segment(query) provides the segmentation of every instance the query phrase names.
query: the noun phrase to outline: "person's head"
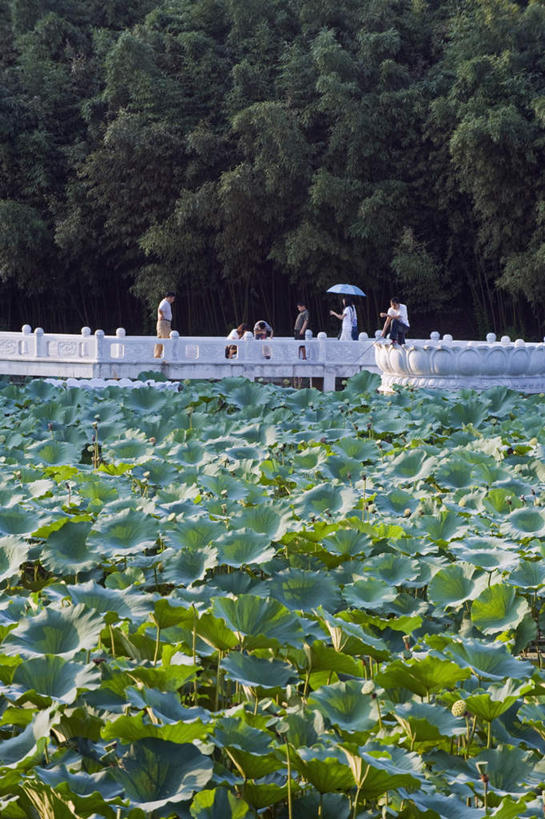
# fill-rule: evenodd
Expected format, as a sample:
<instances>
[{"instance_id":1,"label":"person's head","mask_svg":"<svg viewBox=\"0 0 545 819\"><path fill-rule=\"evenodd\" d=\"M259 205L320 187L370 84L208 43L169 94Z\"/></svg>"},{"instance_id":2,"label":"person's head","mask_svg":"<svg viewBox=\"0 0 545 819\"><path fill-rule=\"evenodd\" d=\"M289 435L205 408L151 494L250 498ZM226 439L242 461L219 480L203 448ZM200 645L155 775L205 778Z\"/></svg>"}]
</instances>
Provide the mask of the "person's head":
<instances>
[{"instance_id":1,"label":"person's head","mask_svg":"<svg viewBox=\"0 0 545 819\"><path fill-rule=\"evenodd\" d=\"M344 305L347 306L353 306L353 299L349 296L343 296L343 298L342 300Z\"/></svg>"},{"instance_id":2,"label":"person's head","mask_svg":"<svg viewBox=\"0 0 545 819\"><path fill-rule=\"evenodd\" d=\"M297 309L301 312L306 309L306 305L304 301L302 300L298 300L297 303Z\"/></svg>"},{"instance_id":3,"label":"person's head","mask_svg":"<svg viewBox=\"0 0 545 819\"><path fill-rule=\"evenodd\" d=\"M390 303L392 307L396 308L399 306L400 302L398 297L396 296L392 296L390 300Z\"/></svg>"},{"instance_id":4,"label":"person's head","mask_svg":"<svg viewBox=\"0 0 545 819\"><path fill-rule=\"evenodd\" d=\"M236 329L237 335L238 335L240 339L248 329L248 327L246 323L241 323Z\"/></svg>"},{"instance_id":5,"label":"person's head","mask_svg":"<svg viewBox=\"0 0 545 819\"><path fill-rule=\"evenodd\" d=\"M170 302L171 304L174 302L175 298L175 293L172 291L168 291L165 296L166 300Z\"/></svg>"}]
</instances>

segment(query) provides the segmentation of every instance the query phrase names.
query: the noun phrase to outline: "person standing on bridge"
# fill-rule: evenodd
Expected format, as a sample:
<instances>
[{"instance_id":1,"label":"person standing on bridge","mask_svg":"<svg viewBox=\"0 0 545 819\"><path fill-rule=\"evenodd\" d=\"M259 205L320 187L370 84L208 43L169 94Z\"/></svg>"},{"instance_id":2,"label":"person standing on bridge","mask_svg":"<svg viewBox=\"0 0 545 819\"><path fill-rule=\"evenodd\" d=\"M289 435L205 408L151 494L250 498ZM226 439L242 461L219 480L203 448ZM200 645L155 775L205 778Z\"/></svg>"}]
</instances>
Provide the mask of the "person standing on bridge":
<instances>
[{"instance_id":1,"label":"person standing on bridge","mask_svg":"<svg viewBox=\"0 0 545 819\"><path fill-rule=\"evenodd\" d=\"M350 296L343 296L342 302L344 311L340 314L332 310L329 311L330 315L335 317L342 321L341 330L339 337L340 341L358 340L357 312L352 299Z\"/></svg>"},{"instance_id":2,"label":"person standing on bridge","mask_svg":"<svg viewBox=\"0 0 545 819\"><path fill-rule=\"evenodd\" d=\"M172 305L175 300L175 293L169 290L158 306L156 333L158 338L169 338L171 330L172 318ZM160 344L156 344L154 350L154 358L162 358L164 346Z\"/></svg>"}]
</instances>

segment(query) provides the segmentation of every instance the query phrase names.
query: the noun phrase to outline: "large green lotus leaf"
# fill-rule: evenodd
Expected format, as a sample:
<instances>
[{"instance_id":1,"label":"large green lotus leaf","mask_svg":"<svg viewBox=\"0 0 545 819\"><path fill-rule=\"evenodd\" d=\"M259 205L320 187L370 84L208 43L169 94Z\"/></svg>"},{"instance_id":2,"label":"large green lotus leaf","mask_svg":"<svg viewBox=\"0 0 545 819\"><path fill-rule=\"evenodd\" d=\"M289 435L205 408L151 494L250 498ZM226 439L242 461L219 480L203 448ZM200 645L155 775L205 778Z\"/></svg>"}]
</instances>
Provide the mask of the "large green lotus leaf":
<instances>
[{"instance_id":1,"label":"large green lotus leaf","mask_svg":"<svg viewBox=\"0 0 545 819\"><path fill-rule=\"evenodd\" d=\"M206 612L200 617L196 625L196 633L199 638L214 648L222 651L226 651L236 646L238 641L237 638L221 618L215 617L210 613Z\"/></svg>"},{"instance_id":2,"label":"large green lotus leaf","mask_svg":"<svg viewBox=\"0 0 545 819\"><path fill-rule=\"evenodd\" d=\"M213 460L213 455L201 444L195 440L190 440L186 443L175 447L171 447L170 452L170 457L174 463L186 466L200 466ZM185 476L186 469L179 475L186 483Z\"/></svg>"},{"instance_id":3,"label":"large green lotus leaf","mask_svg":"<svg viewBox=\"0 0 545 819\"><path fill-rule=\"evenodd\" d=\"M216 548L211 546L202 548L184 548L179 551L168 549L161 554L161 562L163 567L162 576L165 581L176 585L187 586L204 578L208 570L214 568L218 563L218 552Z\"/></svg>"},{"instance_id":4,"label":"large green lotus leaf","mask_svg":"<svg viewBox=\"0 0 545 819\"><path fill-rule=\"evenodd\" d=\"M469 677L471 673L469 668L461 668L454 662L427 655L422 658L414 658L405 662L401 660L395 660L375 676L375 681L386 689L405 688L422 697L441 690L455 688L458 682Z\"/></svg>"},{"instance_id":5,"label":"large green lotus leaf","mask_svg":"<svg viewBox=\"0 0 545 819\"><path fill-rule=\"evenodd\" d=\"M103 446L103 454L108 462L130 462L143 463L152 458L155 454L153 445L142 432L125 428L123 436L114 441L108 440Z\"/></svg>"},{"instance_id":6,"label":"large green lotus leaf","mask_svg":"<svg viewBox=\"0 0 545 819\"><path fill-rule=\"evenodd\" d=\"M7 508L0 510L0 535L29 535L35 531L40 524L35 511L31 511L19 506L17 507Z\"/></svg>"},{"instance_id":7,"label":"large green lotus leaf","mask_svg":"<svg viewBox=\"0 0 545 819\"><path fill-rule=\"evenodd\" d=\"M226 623L245 645L249 649L257 647L276 647L287 644L297 647L302 642L303 632L298 618L279 602L271 599L263 599L254 595L242 594L237 599L227 598L215 598L213 602L213 614L223 619Z\"/></svg>"},{"instance_id":8,"label":"large green lotus leaf","mask_svg":"<svg viewBox=\"0 0 545 819\"><path fill-rule=\"evenodd\" d=\"M466 488L474 485L479 482L474 480L472 475L473 469L472 465L466 461L461 459L452 458L442 464L436 472L435 477L437 482L440 486L452 489Z\"/></svg>"},{"instance_id":9,"label":"large green lotus leaf","mask_svg":"<svg viewBox=\"0 0 545 819\"><path fill-rule=\"evenodd\" d=\"M179 471L174 465L163 459L156 459L148 459L140 465L135 466L131 472L134 478L154 487L160 486L165 487L170 485L178 479Z\"/></svg>"},{"instance_id":10,"label":"large green lotus leaf","mask_svg":"<svg viewBox=\"0 0 545 819\"><path fill-rule=\"evenodd\" d=\"M357 493L352 489L348 487L341 488L330 484L320 484L311 489L300 494L294 505L296 513L304 519L334 515L344 516L356 506L358 499Z\"/></svg>"},{"instance_id":11,"label":"large green lotus leaf","mask_svg":"<svg viewBox=\"0 0 545 819\"><path fill-rule=\"evenodd\" d=\"M505 581L511 585L525 589L529 589L536 590L545 585L545 563L541 560L521 560L517 568L505 577Z\"/></svg>"},{"instance_id":12,"label":"large green lotus leaf","mask_svg":"<svg viewBox=\"0 0 545 819\"><path fill-rule=\"evenodd\" d=\"M128 391L124 398L124 406L129 409L139 412L150 413L158 412L164 407L167 400L167 395L163 392L152 387L141 387L141 388Z\"/></svg>"},{"instance_id":13,"label":"large green lotus leaf","mask_svg":"<svg viewBox=\"0 0 545 819\"><path fill-rule=\"evenodd\" d=\"M382 514L392 516L398 516L405 513L407 508L411 514L416 510L419 501L414 495L400 488L395 488L387 493L378 493L374 502L376 507Z\"/></svg>"},{"instance_id":14,"label":"large green lotus leaf","mask_svg":"<svg viewBox=\"0 0 545 819\"><path fill-rule=\"evenodd\" d=\"M195 792L201 791L211 778L213 766L212 760L203 754L192 744L177 744L155 738L147 738L134 743L120 759L117 767L112 768L112 777L123 787L125 798L129 799L131 804L149 813L192 798Z\"/></svg>"},{"instance_id":15,"label":"large green lotus leaf","mask_svg":"<svg viewBox=\"0 0 545 819\"><path fill-rule=\"evenodd\" d=\"M378 712L376 703L369 694L364 694L362 690L362 681L350 680L320 687L310 695L308 702L310 707L317 708L330 723L345 731L354 732L367 732L372 730L378 722Z\"/></svg>"},{"instance_id":16,"label":"large green lotus leaf","mask_svg":"<svg viewBox=\"0 0 545 819\"><path fill-rule=\"evenodd\" d=\"M33 463L49 465L67 465L76 463L80 460L81 447L76 444L72 443L55 440L51 440L46 443L40 442L31 446L26 449L25 454L28 459L32 458Z\"/></svg>"},{"instance_id":17,"label":"large green lotus leaf","mask_svg":"<svg viewBox=\"0 0 545 819\"><path fill-rule=\"evenodd\" d=\"M249 529L239 529L224 533L216 542L219 552L218 562L222 565L226 565L236 569L248 565L258 565L268 562L274 558L276 551L268 535L259 533Z\"/></svg>"},{"instance_id":18,"label":"large green lotus leaf","mask_svg":"<svg viewBox=\"0 0 545 819\"><path fill-rule=\"evenodd\" d=\"M225 526L217 521L213 521L206 517L188 519L169 524L163 528L162 533L163 538L166 544L176 549L202 549L218 539L225 531Z\"/></svg>"},{"instance_id":19,"label":"large green lotus leaf","mask_svg":"<svg viewBox=\"0 0 545 819\"><path fill-rule=\"evenodd\" d=\"M398 483L423 479L429 476L436 464L436 459L429 456L425 450L416 448L411 450L405 450L391 460L387 468L384 473L384 477L389 481Z\"/></svg>"},{"instance_id":20,"label":"large green lotus leaf","mask_svg":"<svg viewBox=\"0 0 545 819\"><path fill-rule=\"evenodd\" d=\"M359 608L377 610L381 609L396 598L397 594L396 588L384 581L374 577L368 577L357 581L344 587L343 596L348 606Z\"/></svg>"},{"instance_id":21,"label":"large green lotus leaf","mask_svg":"<svg viewBox=\"0 0 545 819\"><path fill-rule=\"evenodd\" d=\"M277 804L282 801L286 802L288 795L288 789L287 785L279 785L273 782L267 783L246 781L242 788L242 793L245 800L257 810ZM297 791L296 786L292 784L292 795ZM331 819L324 811L323 815L324 819ZM294 819L297 819L295 812ZM334 818L339 819L339 817Z\"/></svg>"},{"instance_id":22,"label":"large green lotus leaf","mask_svg":"<svg viewBox=\"0 0 545 819\"><path fill-rule=\"evenodd\" d=\"M517 539L533 537L545 537L545 511L534 507L527 507L525 508L517 509L508 515L502 527L504 533Z\"/></svg>"},{"instance_id":23,"label":"large green lotus leaf","mask_svg":"<svg viewBox=\"0 0 545 819\"><path fill-rule=\"evenodd\" d=\"M394 746L386 748L378 743L370 742L360 748L349 746L343 748L352 771L355 783L361 785L360 794L366 799L376 799L381 795L389 791L402 788L410 792L419 788L421 783L425 778L424 771L424 765L417 754L408 752L401 748Z\"/></svg>"},{"instance_id":24,"label":"large green lotus leaf","mask_svg":"<svg viewBox=\"0 0 545 819\"><path fill-rule=\"evenodd\" d=\"M423 791L420 793L412 795L411 799L423 813L415 814L423 819L483 819L483 811L480 809L469 807L455 795L446 796L436 793L427 794Z\"/></svg>"},{"instance_id":25,"label":"large green lotus leaf","mask_svg":"<svg viewBox=\"0 0 545 819\"><path fill-rule=\"evenodd\" d=\"M330 455L327 459L320 467L320 473L323 477L344 483L349 482L354 482L360 479L362 471L362 465L357 459L349 458L345 455Z\"/></svg>"},{"instance_id":26,"label":"large green lotus leaf","mask_svg":"<svg viewBox=\"0 0 545 819\"><path fill-rule=\"evenodd\" d=\"M142 712L134 716L124 715L115 720L106 722L101 731L101 737L107 741L115 740L128 744L146 738L155 738L178 744L200 740L205 740L211 730L211 726L205 724L199 719L195 719L162 725L147 720Z\"/></svg>"},{"instance_id":27,"label":"large green lotus leaf","mask_svg":"<svg viewBox=\"0 0 545 819\"><path fill-rule=\"evenodd\" d=\"M95 609L100 615L107 612L117 614L120 619L125 619L137 623L144 622L153 608L153 597L150 595L131 587L123 590L106 588L93 581L74 585L67 585L64 590L74 604L83 604L90 609Z\"/></svg>"},{"instance_id":28,"label":"large green lotus leaf","mask_svg":"<svg viewBox=\"0 0 545 819\"><path fill-rule=\"evenodd\" d=\"M386 642L370 633L360 624L353 621L354 612L344 612L342 617L334 617L321 607L318 611L324 625L324 629L330 636L335 648L350 654L368 656L380 661L389 659L390 653Z\"/></svg>"},{"instance_id":29,"label":"large green lotus leaf","mask_svg":"<svg viewBox=\"0 0 545 819\"><path fill-rule=\"evenodd\" d=\"M209 712L202 708L196 707L185 707L181 705L180 696L175 692L164 692L157 689L147 689L131 686L124 690L127 701L136 708L143 711L147 709L154 714L156 718L165 724L171 724L182 721L189 723L199 720L204 723L208 723L212 720Z\"/></svg>"},{"instance_id":30,"label":"large green lotus leaf","mask_svg":"<svg viewBox=\"0 0 545 819\"><path fill-rule=\"evenodd\" d=\"M349 436L340 440L331 448L335 451L342 455L360 462L365 462L376 463L379 457L379 449L377 444L374 440L358 438Z\"/></svg>"},{"instance_id":31,"label":"large green lotus leaf","mask_svg":"<svg viewBox=\"0 0 545 819\"><path fill-rule=\"evenodd\" d=\"M158 522L140 511L131 509L126 510L98 520L88 538L89 545L99 550L108 557L135 555L154 547L159 533Z\"/></svg>"},{"instance_id":32,"label":"large green lotus leaf","mask_svg":"<svg viewBox=\"0 0 545 819\"><path fill-rule=\"evenodd\" d=\"M184 655L176 655L178 662L167 665L162 667L158 666L133 666L130 671L131 677L141 682L149 688L155 688L165 691L176 691L195 676L198 670L198 666L191 664L191 657L184 657L187 662L181 663L180 662Z\"/></svg>"},{"instance_id":33,"label":"large green lotus leaf","mask_svg":"<svg viewBox=\"0 0 545 819\"><path fill-rule=\"evenodd\" d=\"M484 641L466 638L462 641L452 640L444 649L444 653L452 658L459 666L470 668L478 677L490 680L498 681L508 678L519 680L527 679L532 675L533 665L529 662L521 660L512 656L505 645L497 642L493 643L488 643Z\"/></svg>"},{"instance_id":34,"label":"large green lotus leaf","mask_svg":"<svg viewBox=\"0 0 545 819\"><path fill-rule=\"evenodd\" d=\"M415 579L419 571L419 566L417 562L405 555L397 553L386 553L381 555L376 555L366 560L365 565L366 570L370 575L378 578L393 586L404 585Z\"/></svg>"},{"instance_id":35,"label":"large green lotus leaf","mask_svg":"<svg viewBox=\"0 0 545 819\"><path fill-rule=\"evenodd\" d=\"M214 740L216 745L221 748L225 748L242 750L255 755L269 755L273 749L273 735L266 731L253 727L237 715L226 717L221 717L216 722L214 733Z\"/></svg>"},{"instance_id":36,"label":"large green lotus leaf","mask_svg":"<svg viewBox=\"0 0 545 819\"><path fill-rule=\"evenodd\" d=\"M508 489L495 487L489 491L483 499L482 505L485 510L493 515L500 514L508 514L514 510L523 506L522 502L518 497L514 496L512 491Z\"/></svg>"},{"instance_id":37,"label":"large green lotus leaf","mask_svg":"<svg viewBox=\"0 0 545 819\"><path fill-rule=\"evenodd\" d=\"M476 693L472 694L465 699L467 710L473 714L487 721L491 721L507 711L510 707L532 687L532 683L527 682L517 685L513 680L509 680L502 685L498 683L492 683L484 693Z\"/></svg>"},{"instance_id":38,"label":"large green lotus leaf","mask_svg":"<svg viewBox=\"0 0 545 819\"><path fill-rule=\"evenodd\" d=\"M231 528L236 531L246 529L266 536L271 540L277 540L283 536L288 529L290 524L290 517L286 514L280 514L276 509L269 505L262 504L254 507L247 507L238 515L232 517L230 524Z\"/></svg>"},{"instance_id":39,"label":"large green lotus leaf","mask_svg":"<svg viewBox=\"0 0 545 819\"><path fill-rule=\"evenodd\" d=\"M412 742L436 742L442 737L448 737L463 734L466 730L466 724L455 717L446 709L434 704L411 702L396 706L393 714Z\"/></svg>"},{"instance_id":40,"label":"large green lotus leaf","mask_svg":"<svg viewBox=\"0 0 545 819\"><path fill-rule=\"evenodd\" d=\"M110 800L121 794L122 789L111 777L110 771L106 770L90 774L83 771L72 773L64 763L51 768L35 767L35 772L40 779L65 797L72 796L88 797L98 793L104 800Z\"/></svg>"},{"instance_id":41,"label":"large green lotus leaf","mask_svg":"<svg viewBox=\"0 0 545 819\"><path fill-rule=\"evenodd\" d=\"M500 584L495 584L484 589L479 596L472 602L471 617L472 623L485 634L495 634L501 631L516 628L529 611L528 603L523 598L517 598L515 589L511 586Z\"/></svg>"},{"instance_id":42,"label":"large green lotus leaf","mask_svg":"<svg viewBox=\"0 0 545 819\"><path fill-rule=\"evenodd\" d=\"M314 641L311 646L309 666L311 671L328 671L345 674L355 677L364 677L364 667L362 661L348 654L335 650L332 646L328 646L320 641Z\"/></svg>"},{"instance_id":43,"label":"large green lotus leaf","mask_svg":"<svg viewBox=\"0 0 545 819\"><path fill-rule=\"evenodd\" d=\"M0 538L0 582L6 581L10 581L19 575L21 566L27 559L29 548L29 544L17 537L8 535Z\"/></svg>"},{"instance_id":44,"label":"large green lotus leaf","mask_svg":"<svg viewBox=\"0 0 545 819\"><path fill-rule=\"evenodd\" d=\"M500 547L497 538L485 538L471 537L465 539L462 544L452 543L449 547L450 551L454 554L457 559L487 571L498 569L502 571L511 571L518 563L518 556Z\"/></svg>"},{"instance_id":45,"label":"large green lotus leaf","mask_svg":"<svg viewBox=\"0 0 545 819\"><path fill-rule=\"evenodd\" d=\"M24 618L8 636L3 645L4 652L9 655L19 654L24 658L40 656L44 654L54 654L70 659L79 651L84 649L89 650L96 646L102 626L102 619L94 612L82 605L78 605L55 610L51 605L32 617Z\"/></svg>"},{"instance_id":46,"label":"large green lotus leaf","mask_svg":"<svg viewBox=\"0 0 545 819\"><path fill-rule=\"evenodd\" d=\"M363 395L374 395L380 385L380 377L377 373L372 373L366 370L363 370L348 379L344 394L348 395L354 401L361 402Z\"/></svg>"},{"instance_id":47,"label":"large green lotus leaf","mask_svg":"<svg viewBox=\"0 0 545 819\"><path fill-rule=\"evenodd\" d=\"M494 749L482 749L476 758L471 759L470 763L476 783L475 791L482 793L482 787L480 773L476 763L486 762L486 773L489 779L489 790L503 794L520 795L524 794L538 786L542 786L543 780L543 772L535 767L536 760L533 754L523 750L519 747L508 747L504 746Z\"/></svg>"},{"instance_id":48,"label":"large green lotus leaf","mask_svg":"<svg viewBox=\"0 0 545 819\"><path fill-rule=\"evenodd\" d=\"M289 610L299 610L310 612L316 609L321 605L326 610L335 611L341 602L339 592L333 576L314 571L305 571L301 569L288 569L276 574L267 585L267 594L283 603Z\"/></svg>"},{"instance_id":49,"label":"large green lotus leaf","mask_svg":"<svg viewBox=\"0 0 545 819\"><path fill-rule=\"evenodd\" d=\"M219 787L212 790L204 790L196 794L192 802L190 809L191 816L195 819L243 819L248 816L249 808L248 804L242 799L223 787Z\"/></svg>"},{"instance_id":50,"label":"large green lotus leaf","mask_svg":"<svg viewBox=\"0 0 545 819\"><path fill-rule=\"evenodd\" d=\"M289 683L295 682L297 678L294 668L289 664L275 660L269 660L260 658L243 653L232 652L221 661L221 666L224 670L228 678L248 687L274 688L283 687Z\"/></svg>"},{"instance_id":51,"label":"large green lotus leaf","mask_svg":"<svg viewBox=\"0 0 545 819\"><path fill-rule=\"evenodd\" d=\"M346 761L346 757L340 748L314 746L310 748L306 747L297 748L292 756L292 763L299 773L321 793L329 793L339 791L349 791L354 785L353 775Z\"/></svg>"},{"instance_id":52,"label":"large green lotus leaf","mask_svg":"<svg viewBox=\"0 0 545 819\"><path fill-rule=\"evenodd\" d=\"M452 510L448 509L444 509L434 515L423 515L419 521L419 529L427 534L433 541L449 541L455 537L459 538L463 536L467 529L466 521Z\"/></svg>"},{"instance_id":53,"label":"large green lotus leaf","mask_svg":"<svg viewBox=\"0 0 545 819\"><path fill-rule=\"evenodd\" d=\"M473 579L475 568L467 563L456 563L438 571L434 576L428 588L428 596L431 602L439 606L458 606L467 600L473 599L478 596L487 584L488 579L486 575Z\"/></svg>"},{"instance_id":54,"label":"large green lotus leaf","mask_svg":"<svg viewBox=\"0 0 545 819\"><path fill-rule=\"evenodd\" d=\"M19 734L8 739L3 739L1 745L0 768L25 768L31 766L36 758L42 755L48 741L51 719L49 710L45 709L37 713L32 722Z\"/></svg>"},{"instance_id":55,"label":"large green lotus leaf","mask_svg":"<svg viewBox=\"0 0 545 819\"><path fill-rule=\"evenodd\" d=\"M42 551L41 561L48 570L56 573L73 575L81 571L87 571L98 565L101 559L97 550L88 544L87 540L92 523L83 521L76 522L66 519L62 526L54 531L48 536L46 545Z\"/></svg>"},{"instance_id":56,"label":"large green lotus leaf","mask_svg":"<svg viewBox=\"0 0 545 819\"><path fill-rule=\"evenodd\" d=\"M36 691L38 694L66 704L74 703L79 689L93 690L99 687L101 682L100 670L95 665L84 665L66 660L60 656L52 655L27 659L16 668L11 685L4 690L4 695L10 699L18 698L28 691Z\"/></svg>"},{"instance_id":57,"label":"large green lotus leaf","mask_svg":"<svg viewBox=\"0 0 545 819\"><path fill-rule=\"evenodd\" d=\"M470 424L478 428L487 415L487 408L485 403L475 398L470 398L462 403L457 403L452 406L448 414L448 418L450 425L455 429Z\"/></svg>"},{"instance_id":58,"label":"large green lotus leaf","mask_svg":"<svg viewBox=\"0 0 545 819\"><path fill-rule=\"evenodd\" d=\"M225 472L221 472L215 475L204 474L200 476L199 481L204 489L220 497L226 497L231 501L240 501L247 497L251 487L244 481L236 478Z\"/></svg>"},{"instance_id":59,"label":"large green lotus leaf","mask_svg":"<svg viewBox=\"0 0 545 819\"><path fill-rule=\"evenodd\" d=\"M348 559L361 555L366 555L371 548L372 544L371 538L367 534L360 532L356 529L348 529L342 528L324 538L321 545L331 554Z\"/></svg>"}]
</instances>

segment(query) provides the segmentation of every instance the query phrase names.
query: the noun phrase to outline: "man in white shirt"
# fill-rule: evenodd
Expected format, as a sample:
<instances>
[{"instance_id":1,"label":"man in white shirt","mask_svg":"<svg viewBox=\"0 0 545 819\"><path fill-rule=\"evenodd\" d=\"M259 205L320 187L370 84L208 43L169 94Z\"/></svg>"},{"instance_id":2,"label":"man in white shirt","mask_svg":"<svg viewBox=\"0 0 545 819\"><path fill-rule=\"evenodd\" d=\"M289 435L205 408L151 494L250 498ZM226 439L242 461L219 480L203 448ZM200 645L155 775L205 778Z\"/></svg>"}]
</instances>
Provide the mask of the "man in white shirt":
<instances>
[{"instance_id":1,"label":"man in white shirt","mask_svg":"<svg viewBox=\"0 0 545 819\"><path fill-rule=\"evenodd\" d=\"M405 345L405 335L410 326L408 318L408 313L406 305L401 303L397 297L392 297L390 301L390 307L386 313L381 312L380 317L386 319L382 332L382 337L386 337L388 332L393 344L399 343L401 345Z\"/></svg>"},{"instance_id":2,"label":"man in white shirt","mask_svg":"<svg viewBox=\"0 0 545 819\"><path fill-rule=\"evenodd\" d=\"M172 310L171 306L175 299L175 293L169 290L158 306L156 333L158 338L166 338L170 337L172 318ZM161 358L163 353L163 345L156 343L154 350L154 358Z\"/></svg>"}]
</instances>

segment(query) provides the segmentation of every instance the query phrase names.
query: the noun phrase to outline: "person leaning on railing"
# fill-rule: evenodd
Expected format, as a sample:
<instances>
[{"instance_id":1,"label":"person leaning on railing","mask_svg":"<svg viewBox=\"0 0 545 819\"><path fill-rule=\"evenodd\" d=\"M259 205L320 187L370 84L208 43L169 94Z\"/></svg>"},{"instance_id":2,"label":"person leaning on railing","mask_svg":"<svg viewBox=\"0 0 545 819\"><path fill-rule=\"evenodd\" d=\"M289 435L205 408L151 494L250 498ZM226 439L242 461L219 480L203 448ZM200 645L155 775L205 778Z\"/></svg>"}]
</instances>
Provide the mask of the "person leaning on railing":
<instances>
[{"instance_id":1,"label":"person leaning on railing","mask_svg":"<svg viewBox=\"0 0 545 819\"><path fill-rule=\"evenodd\" d=\"M158 338L169 338L171 330L172 318L172 310L171 306L175 299L175 293L169 290L158 306L156 333ZM157 343L154 348L154 358L161 358L163 351L163 345Z\"/></svg>"}]
</instances>

